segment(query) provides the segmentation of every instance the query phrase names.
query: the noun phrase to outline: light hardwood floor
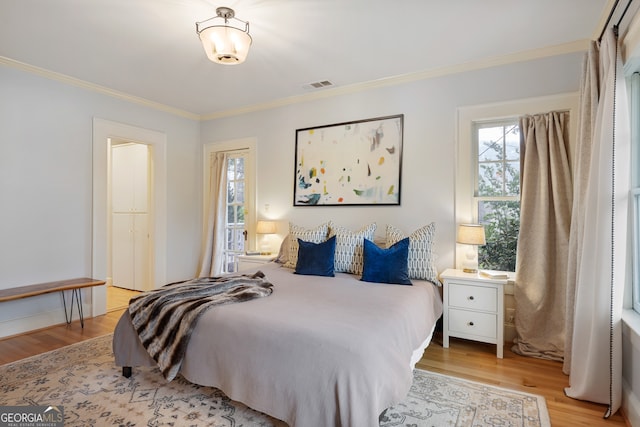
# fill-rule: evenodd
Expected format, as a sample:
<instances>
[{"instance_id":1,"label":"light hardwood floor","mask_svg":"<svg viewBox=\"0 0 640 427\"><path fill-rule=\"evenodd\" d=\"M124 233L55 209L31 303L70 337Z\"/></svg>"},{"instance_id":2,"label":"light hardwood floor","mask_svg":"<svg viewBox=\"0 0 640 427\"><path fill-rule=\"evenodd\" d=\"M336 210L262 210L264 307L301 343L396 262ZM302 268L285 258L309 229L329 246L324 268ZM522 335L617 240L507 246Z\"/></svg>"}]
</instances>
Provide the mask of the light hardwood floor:
<instances>
[{"instance_id":1,"label":"light hardwood floor","mask_svg":"<svg viewBox=\"0 0 640 427\"><path fill-rule=\"evenodd\" d=\"M107 286L107 311L121 310L128 307L130 298L141 293L138 291L131 290L114 286Z\"/></svg>"},{"instance_id":2,"label":"light hardwood floor","mask_svg":"<svg viewBox=\"0 0 640 427\"><path fill-rule=\"evenodd\" d=\"M551 420L552 426L606 426L615 427L628 425L620 411L608 420L602 418L607 406L576 400L565 396L563 389L569 385L569 377L562 373L562 363L552 361L520 356L512 352L509 345L505 345L503 359L496 359L495 345L487 344L452 338L448 349L442 348L442 335L437 333L416 367L426 370L515 390L541 395L545 397Z\"/></svg>"},{"instance_id":3,"label":"light hardwood floor","mask_svg":"<svg viewBox=\"0 0 640 427\"><path fill-rule=\"evenodd\" d=\"M505 347L504 359L496 359L495 354L495 346L452 338L449 349L443 349L441 335L437 333L416 367L419 368L507 388L541 395L545 397L553 426L602 426L615 427L627 425L620 411L607 421L602 418L606 406L570 399L564 395L563 390L568 384L568 377L562 373L561 363L518 356ZM0 365L112 332L123 310L119 309L98 317L85 319L85 328L81 328L79 322L75 321L70 325L63 324L13 337L0 340Z\"/></svg>"}]
</instances>

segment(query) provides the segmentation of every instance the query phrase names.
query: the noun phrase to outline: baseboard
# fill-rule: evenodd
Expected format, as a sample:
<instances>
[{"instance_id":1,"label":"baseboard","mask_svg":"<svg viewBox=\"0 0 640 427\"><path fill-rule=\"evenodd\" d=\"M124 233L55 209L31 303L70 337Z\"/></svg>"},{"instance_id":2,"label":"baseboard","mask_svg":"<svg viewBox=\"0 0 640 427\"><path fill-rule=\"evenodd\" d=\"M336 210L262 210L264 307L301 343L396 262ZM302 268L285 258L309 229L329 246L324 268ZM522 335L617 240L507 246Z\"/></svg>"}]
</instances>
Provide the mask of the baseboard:
<instances>
[{"instance_id":1,"label":"baseboard","mask_svg":"<svg viewBox=\"0 0 640 427\"><path fill-rule=\"evenodd\" d=\"M6 319L0 322L0 338L6 338L49 327L66 323L64 308L55 310L43 311L19 318ZM91 305L83 303L82 305L85 320L91 316ZM74 306L73 319L73 323L79 320L77 306Z\"/></svg>"},{"instance_id":2,"label":"baseboard","mask_svg":"<svg viewBox=\"0 0 640 427\"><path fill-rule=\"evenodd\" d=\"M504 339L505 343L512 344L517 335L516 332L515 324L511 323L505 323L504 326Z\"/></svg>"},{"instance_id":3,"label":"baseboard","mask_svg":"<svg viewBox=\"0 0 640 427\"><path fill-rule=\"evenodd\" d=\"M628 383L623 379L622 384L623 393L622 394L622 408L626 419L628 424L632 426L640 426L640 401L637 396L633 391Z\"/></svg>"}]
</instances>

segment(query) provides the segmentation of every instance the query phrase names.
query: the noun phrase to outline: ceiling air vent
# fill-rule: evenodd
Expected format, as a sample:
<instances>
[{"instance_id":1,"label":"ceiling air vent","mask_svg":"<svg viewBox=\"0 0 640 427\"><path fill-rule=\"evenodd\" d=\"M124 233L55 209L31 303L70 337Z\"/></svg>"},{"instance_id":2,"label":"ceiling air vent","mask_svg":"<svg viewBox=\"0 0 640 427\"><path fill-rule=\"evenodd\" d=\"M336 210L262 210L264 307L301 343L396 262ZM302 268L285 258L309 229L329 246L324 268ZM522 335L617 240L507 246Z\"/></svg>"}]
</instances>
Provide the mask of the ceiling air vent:
<instances>
[{"instance_id":1,"label":"ceiling air vent","mask_svg":"<svg viewBox=\"0 0 640 427\"><path fill-rule=\"evenodd\" d=\"M323 80L323 81L314 82L303 85L304 90L305 89L318 89L333 86L332 82L327 80Z\"/></svg>"}]
</instances>

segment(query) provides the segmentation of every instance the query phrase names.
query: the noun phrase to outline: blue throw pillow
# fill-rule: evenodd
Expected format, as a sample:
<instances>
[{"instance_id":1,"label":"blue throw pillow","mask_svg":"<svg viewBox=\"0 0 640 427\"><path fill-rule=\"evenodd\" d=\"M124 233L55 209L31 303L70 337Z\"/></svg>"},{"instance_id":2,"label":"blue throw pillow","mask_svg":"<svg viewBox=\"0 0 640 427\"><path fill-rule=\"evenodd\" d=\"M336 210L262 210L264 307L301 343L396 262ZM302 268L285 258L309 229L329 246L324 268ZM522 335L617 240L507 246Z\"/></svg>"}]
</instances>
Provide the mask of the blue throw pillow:
<instances>
[{"instance_id":1,"label":"blue throw pillow","mask_svg":"<svg viewBox=\"0 0 640 427\"><path fill-rule=\"evenodd\" d=\"M409 278L408 269L409 238L405 238L386 249L380 248L374 243L366 239L364 241L364 259L363 274L361 280L371 282L407 285L413 285Z\"/></svg>"},{"instance_id":2,"label":"blue throw pillow","mask_svg":"<svg viewBox=\"0 0 640 427\"><path fill-rule=\"evenodd\" d=\"M298 238L298 257L295 269L296 274L334 277L334 259L336 238L333 236L324 242L318 243L307 242Z\"/></svg>"}]
</instances>

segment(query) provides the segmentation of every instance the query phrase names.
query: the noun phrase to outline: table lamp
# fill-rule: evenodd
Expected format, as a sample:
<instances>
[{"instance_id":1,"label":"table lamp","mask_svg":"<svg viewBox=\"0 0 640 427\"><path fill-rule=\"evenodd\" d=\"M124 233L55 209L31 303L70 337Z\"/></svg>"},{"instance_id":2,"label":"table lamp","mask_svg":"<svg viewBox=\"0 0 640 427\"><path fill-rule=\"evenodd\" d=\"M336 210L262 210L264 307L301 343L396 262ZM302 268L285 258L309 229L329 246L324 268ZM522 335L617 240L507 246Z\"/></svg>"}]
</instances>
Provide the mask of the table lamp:
<instances>
[{"instance_id":1,"label":"table lamp","mask_svg":"<svg viewBox=\"0 0 640 427\"><path fill-rule=\"evenodd\" d=\"M266 235L276 233L276 223L273 221L265 221L261 220L257 222L256 229L256 233L263 235L261 239L260 248L260 253L263 255L267 255L271 254L270 246Z\"/></svg>"},{"instance_id":2,"label":"table lamp","mask_svg":"<svg viewBox=\"0 0 640 427\"><path fill-rule=\"evenodd\" d=\"M486 244L484 226L481 224L459 224L458 226L456 242L462 244L468 245L469 247L465 255L465 260L463 263L463 271L469 273L477 273L478 269L477 250L476 246Z\"/></svg>"}]
</instances>

